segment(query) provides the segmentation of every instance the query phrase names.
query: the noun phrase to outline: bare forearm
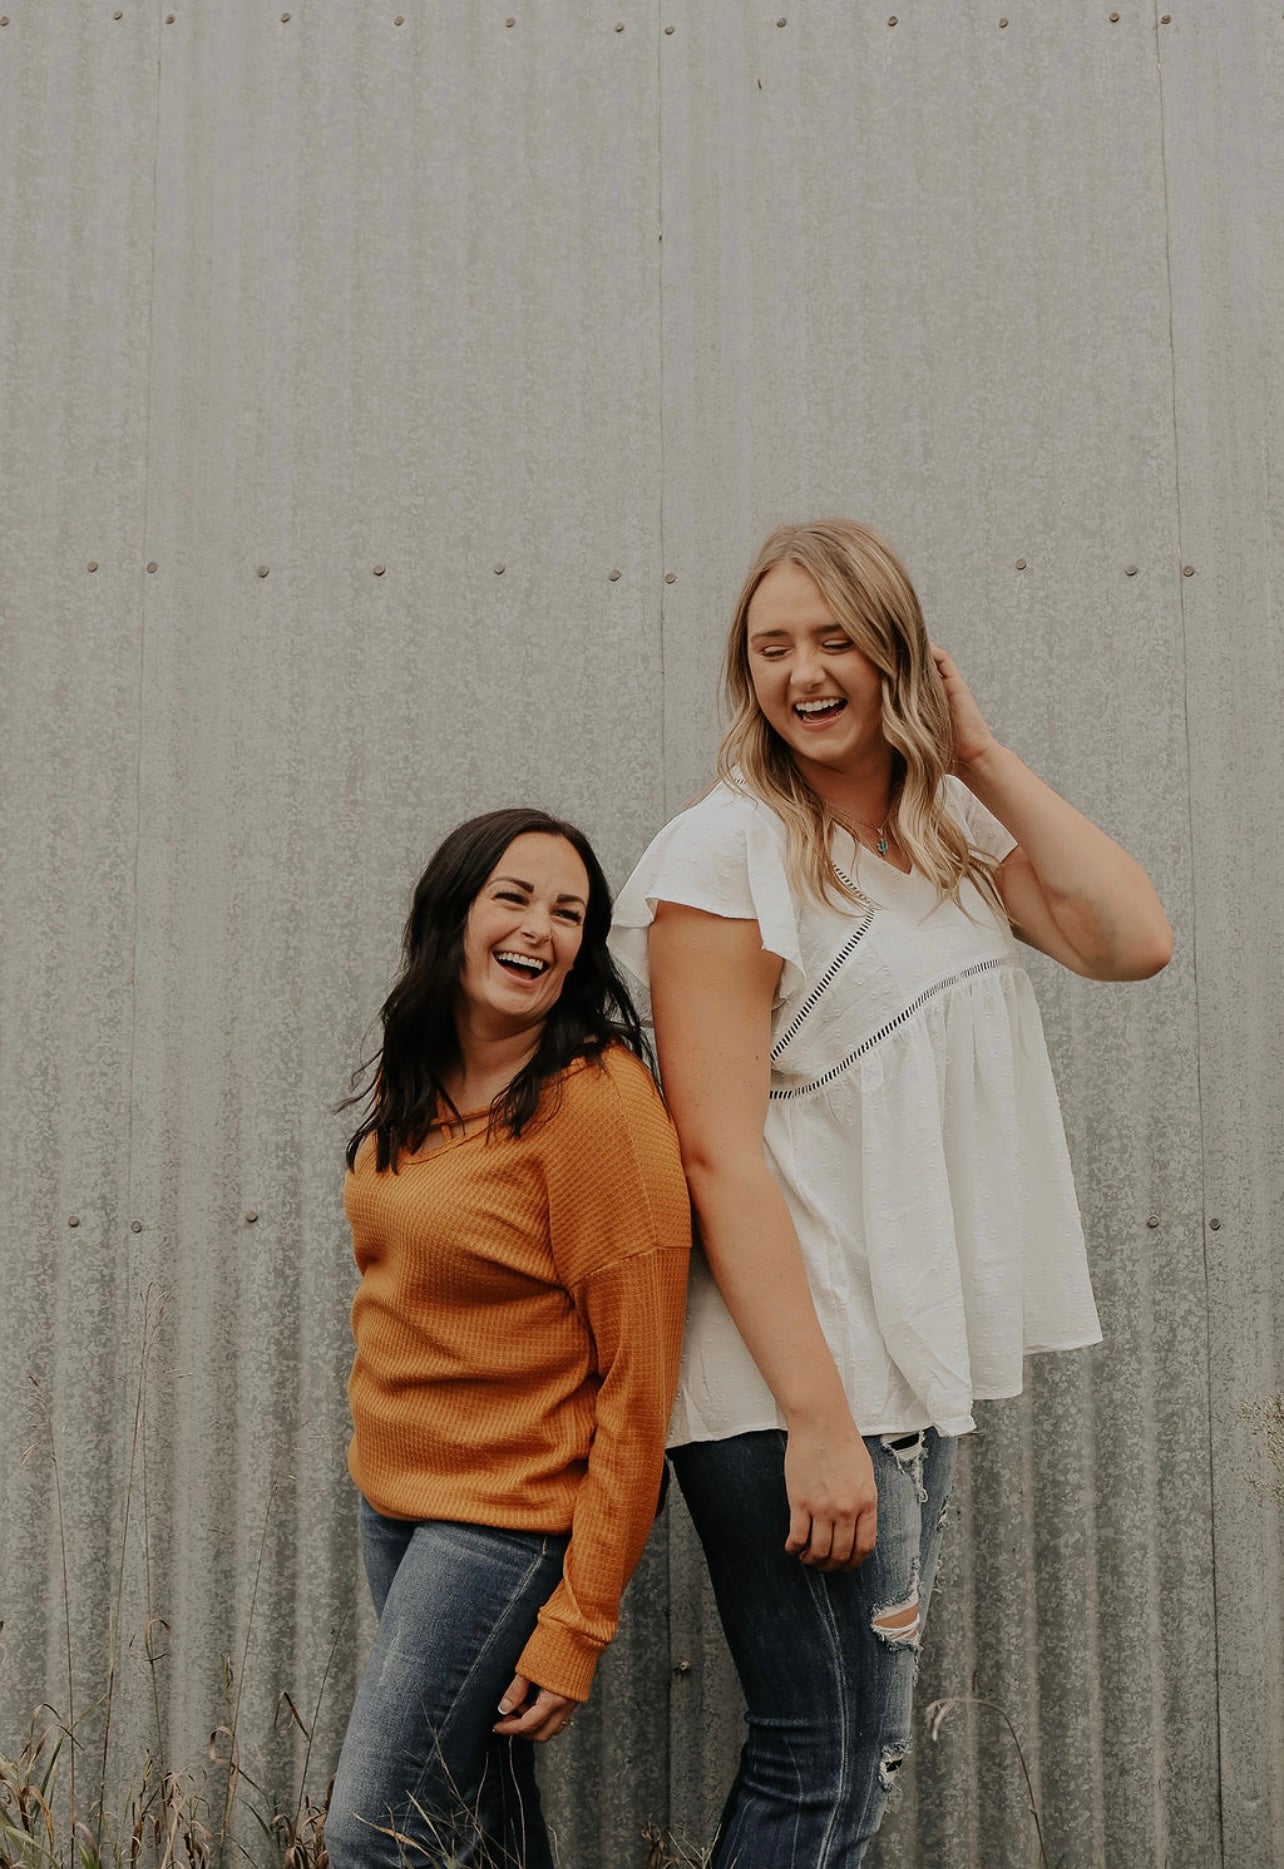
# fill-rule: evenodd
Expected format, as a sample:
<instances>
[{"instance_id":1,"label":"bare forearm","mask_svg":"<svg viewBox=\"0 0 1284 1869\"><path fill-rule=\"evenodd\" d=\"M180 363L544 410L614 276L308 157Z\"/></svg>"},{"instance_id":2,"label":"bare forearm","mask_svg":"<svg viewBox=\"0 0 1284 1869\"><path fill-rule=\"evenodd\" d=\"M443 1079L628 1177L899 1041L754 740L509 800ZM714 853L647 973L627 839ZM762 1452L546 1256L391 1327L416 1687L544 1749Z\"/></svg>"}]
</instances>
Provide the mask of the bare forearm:
<instances>
[{"instance_id":1,"label":"bare forearm","mask_svg":"<svg viewBox=\"0 0 1284 1869\"><path fill-rule=\"evenodd\" d=\"M688 1177L707 1259L733 1318L790 1427L849 1412L838 1371L819 1324L794 1226L780 1190L760 1154L709 1165L688 1164Z\"/></svg>"},{"instance_id":2,"label":"bare forearm","mask_svg":"<svg viewBox=\"0 0 1284 1869\"><path fill-rule=\"evenodd\" d=\"M1083 971L1099 978L1127 979L1149 975L1164 965L1171 949L1171 931L1160 900L1144 869L1117 843L1040 779L1010 748L994 743L960 769L965 783L1014 836L1033 871L1049 915L1082 964Z\"/></svg>"}]
</instances>

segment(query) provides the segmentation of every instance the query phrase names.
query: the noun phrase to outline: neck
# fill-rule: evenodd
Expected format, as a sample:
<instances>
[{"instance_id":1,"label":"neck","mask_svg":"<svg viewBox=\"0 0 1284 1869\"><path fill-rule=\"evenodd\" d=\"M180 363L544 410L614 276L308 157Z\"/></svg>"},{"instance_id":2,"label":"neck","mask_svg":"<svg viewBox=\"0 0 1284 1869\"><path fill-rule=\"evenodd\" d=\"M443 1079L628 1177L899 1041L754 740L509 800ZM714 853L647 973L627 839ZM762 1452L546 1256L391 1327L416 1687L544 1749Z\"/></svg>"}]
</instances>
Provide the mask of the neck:
<instances>
[{"instance_id":1,"label":"neck","mask_svg":"<svg viewBox=\"0 0 1284 1869\"><path fill-rule=\"evenodd\" d=\"M848 768L840 769L799 760L799 768L825 806L839 816L848 817L867 827L884 826L889 813L892 778L892 748L883 740L864 757Z\"/></svg>"},{"instance_id":2,"label":"neck","mask_svg":"<svg viewBox=\"0 0 1284 1869\"><path fill-rule=\"evenodd\" d=\"M544 1021L525 1028L492 1031L472 1025L466 1012L461 1010L456 1021L461 1064L446 1086L459 1111L488 1106L530 1060L538 1045Z\"/></svg>"}]
</instances>

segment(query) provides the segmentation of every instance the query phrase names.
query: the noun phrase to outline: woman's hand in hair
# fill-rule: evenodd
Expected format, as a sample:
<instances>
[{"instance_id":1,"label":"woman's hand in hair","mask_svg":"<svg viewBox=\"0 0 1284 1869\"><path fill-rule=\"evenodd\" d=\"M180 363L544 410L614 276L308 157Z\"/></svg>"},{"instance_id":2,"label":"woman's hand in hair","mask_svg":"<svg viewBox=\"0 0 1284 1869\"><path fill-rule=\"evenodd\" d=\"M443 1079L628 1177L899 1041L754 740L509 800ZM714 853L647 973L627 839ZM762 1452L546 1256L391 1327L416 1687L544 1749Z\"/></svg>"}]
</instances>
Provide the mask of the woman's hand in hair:
<instances>
[{"instance_id":1,"label":"woman's hand in hair","mask_svg":"<svg viewBox=\"0 0 1284 1869\"><path fill-rule=\"evenodd\" d=\"M955 762L957 767L962 767L981 757L995 746L996 742L970 689L947 651L932 643L930 649L944 687L950 710L955 746Z\"/></svg>"},{"instance_id":2,"label":"woman's hand in hair","mask_svg":"<svg viewBox=\"0 0 1284 1869\"><path fill-rule=\"evenodd\" d=\"M541 1743L555 1737L569 1726L579 1703L545 1688L539 1687L519 1675L515 1675L500 1703L499 1711L505 1716L492 1729L495 1733L508 1737L520 1737ZM533 1689L535 1697L526 1704Z\"/></svg>"}]
</instances>

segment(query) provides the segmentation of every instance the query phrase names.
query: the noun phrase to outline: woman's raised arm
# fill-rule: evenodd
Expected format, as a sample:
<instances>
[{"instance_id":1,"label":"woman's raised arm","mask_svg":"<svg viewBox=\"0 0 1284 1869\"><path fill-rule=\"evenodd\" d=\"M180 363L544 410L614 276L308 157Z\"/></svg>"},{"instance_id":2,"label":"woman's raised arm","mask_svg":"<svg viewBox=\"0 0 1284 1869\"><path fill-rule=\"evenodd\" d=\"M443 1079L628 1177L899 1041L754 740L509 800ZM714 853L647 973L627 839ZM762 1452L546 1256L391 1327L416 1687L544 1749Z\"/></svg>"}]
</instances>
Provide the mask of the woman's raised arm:
<instances>
[{"instance_id":1,"label":"woman's raised arm","mask_svg":"<svg viewBox=\"0 0 1284 1869\"><path fill-rule=\"evenodd\" d=\"M1111 838L1052 789L992 735L971 692L946 651L932 647L952 712L958 776L1018 842L994 878L1018 935L1076 973L1100 980L1140 980L1161 971L1172 955L1172 931L1157 894L1142 866Z\"/></svg>"}]
</instances>

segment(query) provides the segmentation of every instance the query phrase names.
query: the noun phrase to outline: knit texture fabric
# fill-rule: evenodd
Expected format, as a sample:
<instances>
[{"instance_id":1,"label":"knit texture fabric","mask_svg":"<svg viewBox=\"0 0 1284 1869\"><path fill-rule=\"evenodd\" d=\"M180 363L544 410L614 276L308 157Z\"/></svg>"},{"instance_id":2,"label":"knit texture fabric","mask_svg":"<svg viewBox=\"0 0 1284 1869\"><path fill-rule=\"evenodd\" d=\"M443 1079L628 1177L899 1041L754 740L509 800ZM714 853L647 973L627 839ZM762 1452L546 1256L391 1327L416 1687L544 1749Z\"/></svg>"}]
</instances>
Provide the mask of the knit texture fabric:
<instances>
[{"instance_id":1,"label":"knit texture fabric","mask_svg":"<svg viewBox=\"0 0 1284 1869\"><path fill-rule=\"evenodd\" d=\"M525 1678L578 1701L587 1698L598 1657L616 1631L622 1592L641 1554L659 1497L665 1431L677 1381L690 1241L689 1203L674 1130L646 1067L620 1047L570 1068L520 1137L476 1133L400 1159L397 1171L375 1172L373 1137L365 1139L344 1190L361 1282L351 1310L357 1350L348 1389L355 1430L348 1454L351 1476L372 1507L390 1517L463 1521L501 1528L571 1534L561 1580L516 1665Z\"/></svg>"}]
</instances>

